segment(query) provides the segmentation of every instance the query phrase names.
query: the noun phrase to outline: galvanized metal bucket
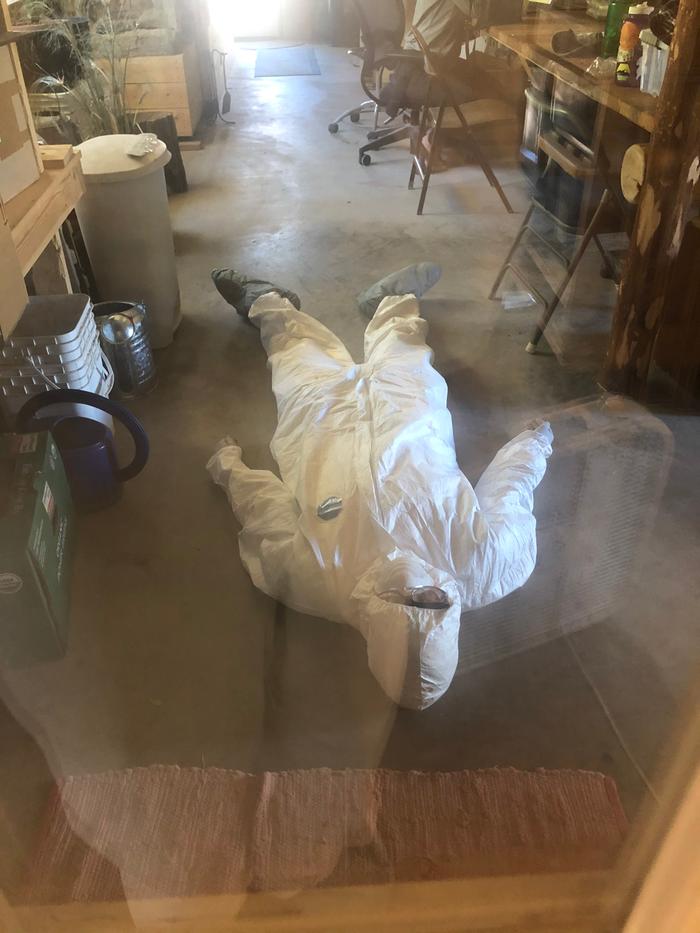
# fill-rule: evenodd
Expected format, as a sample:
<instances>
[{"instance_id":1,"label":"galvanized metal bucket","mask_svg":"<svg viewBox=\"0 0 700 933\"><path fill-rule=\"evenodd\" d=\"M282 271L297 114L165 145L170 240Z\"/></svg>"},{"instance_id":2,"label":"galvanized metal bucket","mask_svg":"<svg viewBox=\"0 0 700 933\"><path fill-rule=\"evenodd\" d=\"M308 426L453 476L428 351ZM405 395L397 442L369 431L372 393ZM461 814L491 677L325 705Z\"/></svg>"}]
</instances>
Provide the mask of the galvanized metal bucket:
<instances>
[{"instance_id":1,"label":"galvanized metal bucket","mask_svg":"<svg viewBox=\"0 0 700 933\"><path fill-rule=\"evenodd\" d=\"M94 309L102 347L112 366L115 376L115 388L120 397L131 398L145 395L153 389L157 380L157 376L148 332L147 313L143 304L127 301L111 301L95 304Z\"/></svg>"}]
</instances>

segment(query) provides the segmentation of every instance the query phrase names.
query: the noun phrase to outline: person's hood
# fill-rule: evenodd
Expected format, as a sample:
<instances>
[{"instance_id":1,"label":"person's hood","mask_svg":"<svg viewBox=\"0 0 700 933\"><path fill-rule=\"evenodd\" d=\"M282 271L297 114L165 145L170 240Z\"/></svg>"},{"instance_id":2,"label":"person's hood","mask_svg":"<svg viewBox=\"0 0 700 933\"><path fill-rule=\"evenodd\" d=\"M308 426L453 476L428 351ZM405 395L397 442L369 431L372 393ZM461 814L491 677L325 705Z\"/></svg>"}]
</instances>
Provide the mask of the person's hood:
<instances>
[{"instance_id":1,"label":"person's hood","mask_svg":"<svg viewBox=\"0 0 700 933\"><path fill-rule=\"evenodd\" d=\"M387 695L399 705L413 709L425 709L442 696L449 687L455 673L458 657L458 639L461 609L458 587L453 577L432 567L412 554L394 551L385 558L376 560L359 580L352 594L353 610L357 626L363 633L367 642L369 667ZM422 587L435 587L445 591L450 605L445 609L430 609L401 604L382 597L389 592Z\"/></svg>"}]
</instances>

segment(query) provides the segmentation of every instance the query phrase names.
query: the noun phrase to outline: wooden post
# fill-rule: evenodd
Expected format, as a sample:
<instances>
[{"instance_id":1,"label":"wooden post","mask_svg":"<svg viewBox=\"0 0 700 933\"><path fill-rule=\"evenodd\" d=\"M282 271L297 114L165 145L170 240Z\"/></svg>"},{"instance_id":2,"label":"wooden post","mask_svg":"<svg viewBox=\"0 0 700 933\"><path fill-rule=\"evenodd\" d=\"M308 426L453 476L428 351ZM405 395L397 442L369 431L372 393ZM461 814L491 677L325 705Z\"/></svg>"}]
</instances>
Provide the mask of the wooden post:
<instances>
[{"instance_id":1,"label":"wooden post","mask_svg":"<svg viewBox=\"0 0 700 933\"><path fill-rule=\"evenodd\" d=\"M683 275L690 271L676 269L694 190L700 176L700 4L695 0L681 0L668 70L659 100L656 127L648 153L647 174L642 190L629 254L617 309L615 314L603 381L607 389L639 397L644 394L656 339L665 317L666 294L672 275Z\"/></svg>"}]
</instances>

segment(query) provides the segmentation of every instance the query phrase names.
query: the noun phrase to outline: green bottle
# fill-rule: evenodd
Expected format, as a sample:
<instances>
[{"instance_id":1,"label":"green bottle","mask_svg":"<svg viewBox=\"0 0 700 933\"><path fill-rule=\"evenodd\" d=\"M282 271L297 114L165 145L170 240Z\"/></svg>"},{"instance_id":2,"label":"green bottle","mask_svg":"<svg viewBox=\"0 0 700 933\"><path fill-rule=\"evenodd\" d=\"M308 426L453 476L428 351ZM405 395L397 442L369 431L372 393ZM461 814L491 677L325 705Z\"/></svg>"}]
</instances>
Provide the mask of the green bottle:
<instances>
[{"instance_id":1,"label":"green bottle","mask_svg":"<svg viewBox=\"0 0 700 933\"><path fill-rule=\"evenodd\" d=\"M632 0L611 0L609 5L605 29L602 44L602 56L606 58L617 58L621 31L623 20L627 16L629 9L632 4Z\"/></svg>"}]
</instances>

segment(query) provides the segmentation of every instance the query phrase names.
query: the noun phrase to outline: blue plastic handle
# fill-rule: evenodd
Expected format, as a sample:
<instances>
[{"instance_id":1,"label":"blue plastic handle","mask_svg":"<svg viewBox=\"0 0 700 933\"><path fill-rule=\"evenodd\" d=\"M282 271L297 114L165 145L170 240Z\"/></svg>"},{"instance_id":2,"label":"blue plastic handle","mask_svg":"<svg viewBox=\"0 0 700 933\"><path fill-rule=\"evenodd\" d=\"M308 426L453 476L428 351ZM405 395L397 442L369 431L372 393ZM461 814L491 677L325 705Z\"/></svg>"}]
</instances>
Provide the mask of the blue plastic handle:
<instances>
[{"instance_id":1,"label":"blue plastic handle","mask_svg":"<svg viewBox=\"0 0 700 933\"><path fill-rule=\"evenodd\" d=\"M135 453L131 463L117 471L117 478L122 482L131 479L140 473L148 462L150 447L148 437L142 425L134 415L118 402L100 395L82 390L70 389L58 389L40 393L28 400L17 415L17 430L21 433L31 430L31 422L39 411L52 405L69 403L84 405L98 409L112 416L123 425L130 434L134 443Z\"/></svg>"}]
</instances>

